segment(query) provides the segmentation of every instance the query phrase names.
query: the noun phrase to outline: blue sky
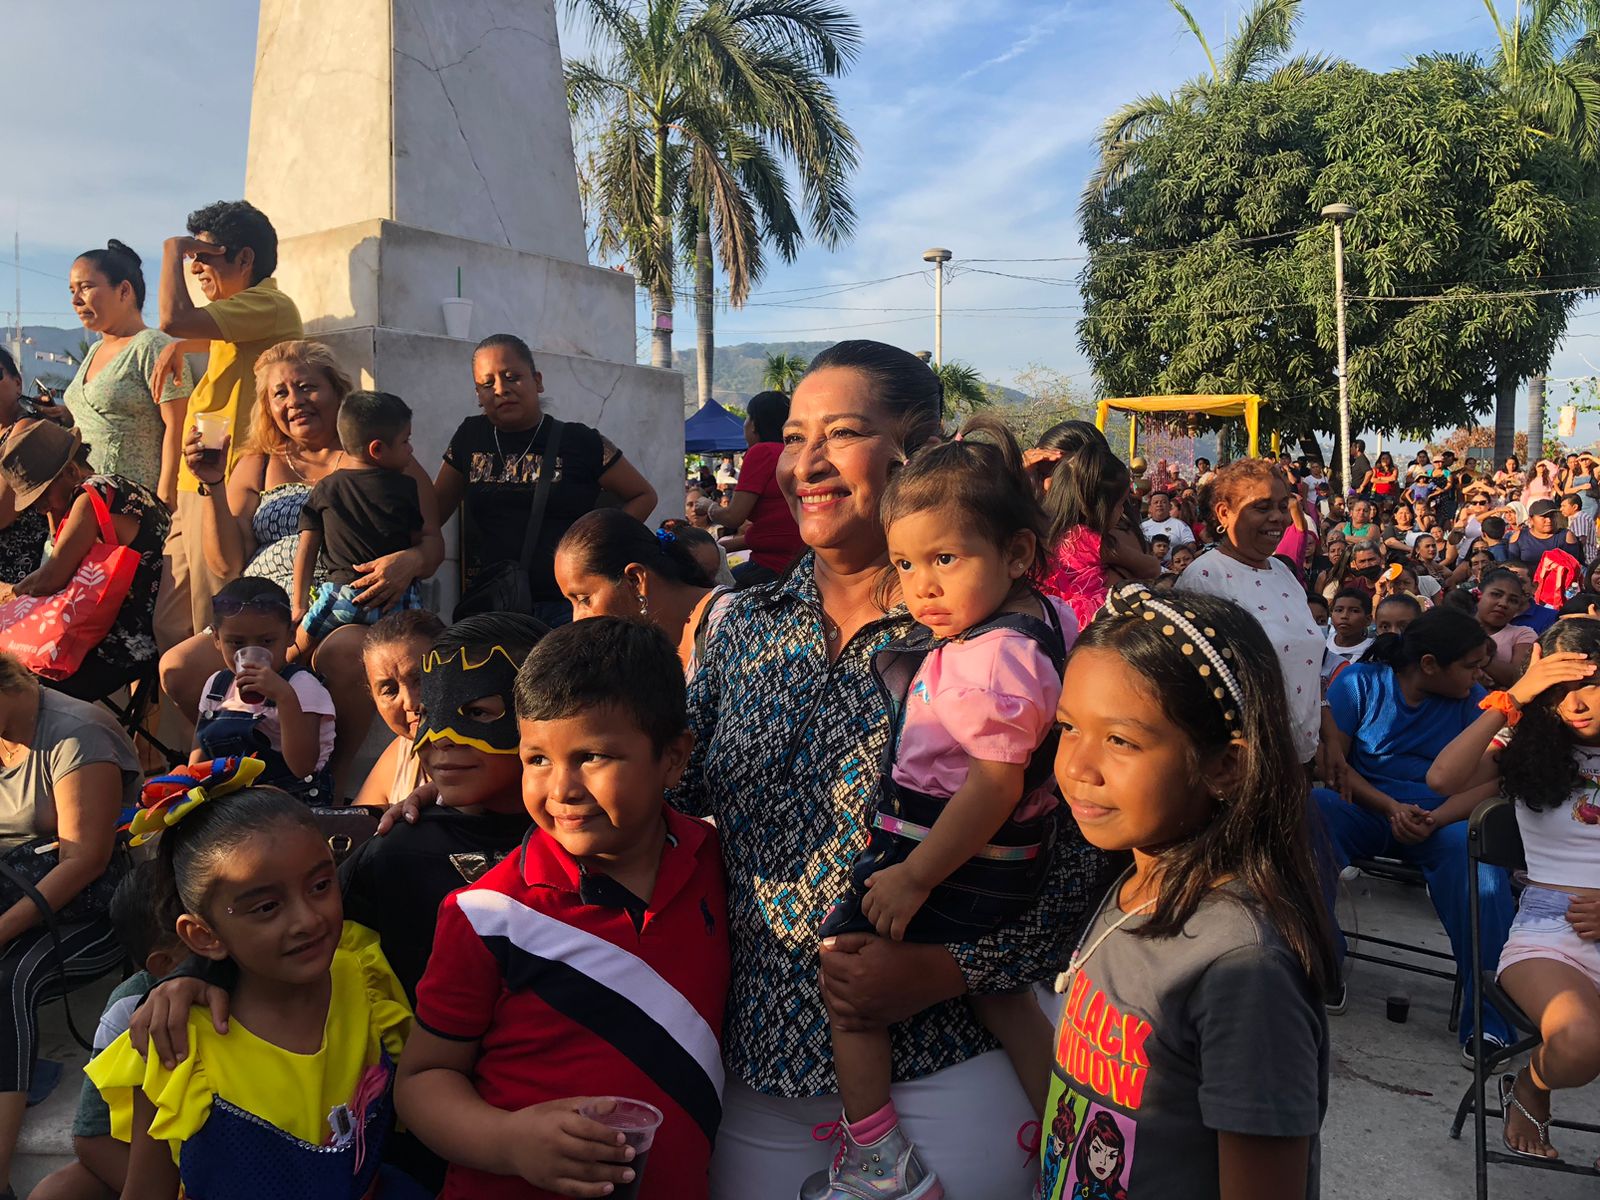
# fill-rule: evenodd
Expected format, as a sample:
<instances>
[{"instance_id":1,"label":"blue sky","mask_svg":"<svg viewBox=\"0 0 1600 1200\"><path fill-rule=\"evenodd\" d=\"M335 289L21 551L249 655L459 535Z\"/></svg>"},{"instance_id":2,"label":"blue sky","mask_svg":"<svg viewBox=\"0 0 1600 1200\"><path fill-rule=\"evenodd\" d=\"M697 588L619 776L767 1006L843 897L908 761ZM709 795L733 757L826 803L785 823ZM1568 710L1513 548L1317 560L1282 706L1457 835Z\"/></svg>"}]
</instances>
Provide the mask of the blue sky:
<instances>
[{"instance_id":1,"label":"blue sky","mask_svg":"<svg viewBox=\"0 0 1600 1200\"><path fill-rule=\"evenodd\" d=\"M719 341L825 340L860 333L916 349L932 347L932 286L925 273L826 296L806 293L923 270L922 249L941 244L956 252L946 289L945 356L973 362L985 376L1007 383L1034 362L1068 373L1086 390L1093 384L1074 339L1076 261L1019 266L971 261L1079 256L1074 208L1091 163L1091 138L1106 113L1138 93L1169 88L1204 67L1202 53L1165 0L853 0L865 39L855 70L837 85L843 109L862 143L862 165L854 186L860 227L853 243L834 254L808 248L794 266L775 264L745 311L719 313ZM0 237L21 230L25 323L71 325L64 275L73 254L116 235L152 262L190 208L242 191L257 8L250 0L163 0L157 8L118 0L5 0L8 43L26 48L12 103L23 119L3 139L9 185L0 189ZM1306 0L1300 45L1382 70L1426 50L1485 49L1493 35L1479 0ZM1600 299L1582 305L1551 375L1600 374ZM1217 46L1238 20L1238 2L1191 0L1190 6ZM1059 277L1041 284L981 274L973 268ZM692 312L680 306L678 345L693 345ZM0 311L14 307L9 272L0 271Z\"/></svg>"}]
</instances>

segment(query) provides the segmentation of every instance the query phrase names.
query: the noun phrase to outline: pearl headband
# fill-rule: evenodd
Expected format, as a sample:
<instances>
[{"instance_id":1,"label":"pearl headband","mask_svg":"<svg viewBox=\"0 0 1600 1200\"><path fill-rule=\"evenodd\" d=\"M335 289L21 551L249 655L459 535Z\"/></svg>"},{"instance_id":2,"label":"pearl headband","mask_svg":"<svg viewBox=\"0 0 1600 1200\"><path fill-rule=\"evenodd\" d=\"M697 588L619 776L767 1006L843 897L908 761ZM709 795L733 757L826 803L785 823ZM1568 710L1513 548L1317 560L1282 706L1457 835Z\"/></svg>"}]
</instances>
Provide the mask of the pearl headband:
<instances>
[{"instance_id":1,"label":"pearl headband","mask_svg":"<svg viewBox=\"0 0 1600 1200\"><path fill-rule=\"evenodd\" d=\"M1165 620L1160 630L1165 636L1182 638L1182 652L1195 666L1199 674L1212 688L1212 692L1233 737L1243 736L1242 714L1244 709L1243 693L1230 663L1234 655L1230 647L1217 644L1218 632L1210 626L1202 628L1195 623L1198 619L1194 612L1180 609L1158 597L1143 584L1135 582L1126 584L1109 593L1104 610L1113 617L1140 615L1147 621Z\"/></svg>"}]
</instances>

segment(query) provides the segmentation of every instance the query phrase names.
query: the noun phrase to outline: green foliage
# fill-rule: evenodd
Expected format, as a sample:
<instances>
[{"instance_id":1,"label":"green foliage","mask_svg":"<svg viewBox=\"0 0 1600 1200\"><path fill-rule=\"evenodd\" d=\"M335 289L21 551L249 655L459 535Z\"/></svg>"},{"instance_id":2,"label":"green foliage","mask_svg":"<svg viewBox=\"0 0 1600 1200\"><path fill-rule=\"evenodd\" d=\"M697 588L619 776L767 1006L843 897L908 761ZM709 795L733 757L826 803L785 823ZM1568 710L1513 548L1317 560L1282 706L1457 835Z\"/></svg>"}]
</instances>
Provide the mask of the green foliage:
<instances>
[{"instance_id":1,"label":"green foliage","mask_svg":"<svg viewBox=\"0 0 1600 1200\"><path fill-rule=\"evenodd\" d=\"M1337 395L1331 232L1317 215L1328 202L1353 203L1359 213L1346 224L1347 293L1354 297L1439 295L1448 301L1419 304L1352 299L1349 306L1350 393L1356 427L1413 433L1469 422L1489 405L1498 380L1520 379L1546 365L1577 294L1502 299L1482 296L1592 276L1600 253L1600 221L1588 177L1566 144L1540 135L1494 99L1493 80L1469 62L1435 60L1382 76L1343 65L1289 85L1272 77L1209 90L1203 107L1175 110L1148 128L1129 152L1118 182L1085 198L1081 218L1091 257L1082 279L1086 308L1078 333L1106 394L1258 392L1271 404L1269 424L1286 434L1335 428Z\"/></svg>"},{"instance_id":2,"label":"green foliage","mask_svg":"<svg viewBox=\"0 0 1600 1200\"><path fill-rule=\"evenodd\" d=\"M704 233L727 275L729 303L740 307L763 272L763 242L790 262L804 239L806 227L830 248L849 238L855 221L848 185L858 148L825 79L845 70L859 48L859 25L833 0L563 0L568 11L587 20L596 56L566 62L567 95L584 145L580 177L600 253L626 258L658 313L671 313L675 279L674 224L690 255ZM669 366L671 335L654 333L656 366Z\"/></svg>"},{"instance_id":3,"label":"green foliage","mask_svg":"<svg viewBox=\"0 0 1600 1200\"><path fill-rule=\"evenodd\" d=\"M792 394L795 386L806 371L808 364L807 360L796 354L780 352L766 354L763 381L764 388Z\"/></svg>"},{"instance_id":4,"label":"green foliage","mask_svg":"<svg viewBox=\"0 0 1600 1200\"><path fill-rule=\"evenodd\" d=\"M951 360L934 368L943 386L945 415L949 418L961 418L991 405L991 398L988 388L972 364Z\"/></svg>"}]
</instances>

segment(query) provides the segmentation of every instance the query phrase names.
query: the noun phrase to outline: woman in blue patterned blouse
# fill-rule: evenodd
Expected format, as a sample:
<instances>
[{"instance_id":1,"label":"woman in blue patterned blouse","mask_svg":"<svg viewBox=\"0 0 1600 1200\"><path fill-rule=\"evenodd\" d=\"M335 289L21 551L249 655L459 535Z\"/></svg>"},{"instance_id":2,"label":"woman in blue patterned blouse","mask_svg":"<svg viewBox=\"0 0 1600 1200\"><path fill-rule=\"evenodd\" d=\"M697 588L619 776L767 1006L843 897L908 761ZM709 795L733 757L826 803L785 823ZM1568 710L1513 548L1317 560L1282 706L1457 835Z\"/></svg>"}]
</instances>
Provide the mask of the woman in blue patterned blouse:
<instances>
[{"instance_id":1,"label":"woman in blue patterned blouse","mask_svg":"<svg viewBox=\"0 0 1600 1200\"><path fill-rule=\"evenodd\" d=\"M926 365L909 353L874 341L842 342L817 357L794 394L776 475L809 549L781 580L739 594L729 605L690 687L690 714L700 742L678 803L718 822L728 866L733 978L723 1040L728 1079L712 1174L713 1200L794 1200L808 1176L827 1168L832 1149L829 1128L840 1109L830 1051L828 1009L862 1027L893 1025L895 1104L908 1131L952 1195L1024 1200L1038 1176L1037 1163L1018 1146L1019 1127L1036 1118L1004 1054L974 1018L964 995L1015 990L1055 976L1104 875L1104 859L1072 830L1057 849L1052 877L1032 914L976 943L943 947L848 934L819 947L818 928L835 898L847 887L852 859L865 844L878 797L879 769L891 724L870 666L873 653L914 626L902 604L883 611L874 596L888 559L878 500L903 451L939 434L942 387Z\"/></svg>"}]
</instances>

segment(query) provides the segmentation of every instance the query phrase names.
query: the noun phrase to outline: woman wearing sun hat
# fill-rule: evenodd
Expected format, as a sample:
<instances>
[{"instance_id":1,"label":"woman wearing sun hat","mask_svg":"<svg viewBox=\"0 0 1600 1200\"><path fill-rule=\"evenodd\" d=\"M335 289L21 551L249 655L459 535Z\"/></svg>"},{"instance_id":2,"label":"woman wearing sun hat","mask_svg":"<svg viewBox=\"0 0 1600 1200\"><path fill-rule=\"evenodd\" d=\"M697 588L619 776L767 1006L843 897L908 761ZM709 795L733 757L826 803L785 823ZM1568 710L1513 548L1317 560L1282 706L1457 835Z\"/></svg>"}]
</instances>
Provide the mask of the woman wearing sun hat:
<instances>
[{"instance_id":1,"label":"woman wearing sun hat","mask_svg":"<svg viewBox=\"0 0 1600 1200\"><path fill-rule=\"evenodd\" d=\"M156 591L160 580L162 553L170 522L169 512L146 487L118 475L95 475L87 464L88 449L77 432L45 420L16 425L0 447L0 479L13 493L17 511L37 511L49 520L54 543L50 559L14 586L16 595L50 596L65 587L100 536L97 517L87 492L93 490L107 506L118 543L138 551L141 559L131 587L110 631L72 677L48 685L80 699L96 700L135 680L158 656L152 630Z\"/></svg>"}]
</instances>

